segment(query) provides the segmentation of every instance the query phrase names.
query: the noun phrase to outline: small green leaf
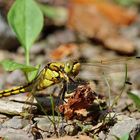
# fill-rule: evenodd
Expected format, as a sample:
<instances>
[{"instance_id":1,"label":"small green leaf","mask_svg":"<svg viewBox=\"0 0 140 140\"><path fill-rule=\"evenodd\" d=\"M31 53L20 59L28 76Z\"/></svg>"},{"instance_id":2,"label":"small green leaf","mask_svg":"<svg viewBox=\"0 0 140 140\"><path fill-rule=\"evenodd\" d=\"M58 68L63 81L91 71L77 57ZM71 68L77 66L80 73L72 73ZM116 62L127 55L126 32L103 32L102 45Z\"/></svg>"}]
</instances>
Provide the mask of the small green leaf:
<instances>
[{"instance_id":1,"label":"small green leaf","mask_svg":"<svg viewBox=\"0 0 140 140\"><path fill-rule=\"evenodd\" d=\"M4 60L0 62L0 63L6 71L13 71L17 69L21 69L22 71L27 72L35 71L38 69L32 66L28 66L23 64L17 63L13 61L9 60Z\"/></svg>"},{"instance_id":2,"label":"small green leaf","mask_svg":"<svg viewBox=\"0 0 140 140\"><path fill-rule=\"evenodd\" d=\"M122 136L119 140L129 140L129 133L126 133L126 134Z\"/></svg>"},{"instance_id":3,"label":"small green leaf","mask_svg":"<svg viewBox=\"0 0 140 140\"><path fill-rule=\"evenodd\" d=\"M130 5L134 4L135 1L133 0L114 0L121 5L126 6L132 6Z\"/></svg>"},{"instance_id":4,"label":"small green leaf","mask_svg":"<svg viewBox=\"0 0 140 140\"><path fill-rule=\"evenodd\" d=\"M39 4L39 6L42 11L44 15L52 19L53 20L66 21L68 17L68 10L67 12L66 8L62 7L56 7L48 5Z\"/></svg>"},{"instance_id":5,"label":"small green leaf","mask_svg":"<svg viewBox=\"0 0 140 140\"><path fill-rule=\"evenodd\" d=\"M16 34L18 39L24 48L25 50L29 50L35 40L39 34L43 26L43 17L42 13L40 9L34 0L16 0L12 6L8 14L8 21L11 26Z\"/></svg>"},{"instance_id":6,"label":"small green leaf","mask_svg":"<svg viewBox=\"0 0 140 140\"><path fill-rule=\"evenodd\" d=\"M28 79L28 81L33 81L31 80L35 79L38 74L40 67L40 65L37 65L36 68L36 70L32 71L27 73Z\"/></svg>"},{"instance_id":7,"label":"small green leaf","mask_svg":"<svg viewBox=\"0 0 140 140\"><path fill-rule=\"evenodd\" d=\"M131 92L128 92L128 96L132 99L138 109L140 109L140 97L139 97L135 94Z\"/></svg>"},{"instance_id":8,"label":"small green leaf","mask_svg":"<svg viewBox=\"0 0 140 140\"><path fill-rule=\"evenodd\" d=\"M129 133L124 134L122 137L120 137L113 135L114 136L116 140L129 140Z\"/></svg>"},{"instance_id":9,"label":"small green leaf","mask_svg":"<svg viewBox=\"0 0 140 140\"><path fill-rule=\"evenodd\" d=\"M140 132L137 133L139 134L137 134L135 139L138 140L140 140Z\"/></svg>"}]
</instances>

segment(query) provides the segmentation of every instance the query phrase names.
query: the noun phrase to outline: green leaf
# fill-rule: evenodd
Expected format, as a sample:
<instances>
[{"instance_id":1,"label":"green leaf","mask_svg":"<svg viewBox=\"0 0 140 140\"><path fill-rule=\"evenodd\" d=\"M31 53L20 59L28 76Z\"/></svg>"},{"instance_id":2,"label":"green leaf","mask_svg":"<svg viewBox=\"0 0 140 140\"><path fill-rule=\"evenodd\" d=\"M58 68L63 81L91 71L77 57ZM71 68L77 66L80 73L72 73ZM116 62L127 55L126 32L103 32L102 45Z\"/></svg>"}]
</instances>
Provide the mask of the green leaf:
<instances>
[{"instance_id":1,"label":"green leaf","mask_svg":"<svg viewBox=\"0 0 140 140\"><path fill-rule=\"evenodd\" d=\"M39 6L42 11L44 15L52 19L53 20L57 20L66 21L68 17L68 13L67 10L63 7L55 7L48 5L39 4Z\"/></svg>"},{"instance_id":2,"label":"green leaf","mask_svg":"<svg viewBox=\"0 0 140 140\"><path fill-rule=\"evenodd\" d=\"M129 140L129 133L126 133L126 134L122 136L119 140Z\"/></svg>"},{"instance_id":3,"label":"green leaf","mask_svg":"<svg viewBox=\"0 0 140 140\"><path fill-rule=\"evenodd\" d=\"M38 74L40 67L40 65L37 65L36 68L36 70L32 71L27 73L28 80L29 82L36 78L36 77Z\"/></svg>"},{"instance_id":4,"label":"green leaf","mask_svg":"<svg viewBox=\"0 0 140 140\"><path fill-rule=\"evenodd\" d=\"M116 140L129 140L129 133L124 134L122 137L120 137L113 135L114 136Z\"/></svg>"},{"instance_id":5,"label":"green leaf","mask_svg":"<svg viewBox=\"0 0 140 140\"><path fill-rule=\"evenodd\" d=\"M0 62L0 63L6 71L13 71L17 69L19 69L25 72L29 72L39 70L37 68L32 66L28 66L24 64L17 63L11 60L4 60Z\"/></svg>"},{"instance_id":6,"label":"green leaf","mask_svg":"<svg viewBox=\"0 0 140 140\"><path fill-rule=\"evenodd\" d=\"M43 26L43 17L42 13L40 9L34 0L16 0L12 6L8 14L8 21L11 26L16 34L18 39L24 48L25 50L29 50L32 45L39 34Z\"/></svg>"},{"instance_id":7,"label":"green leaf","mask_svg":"<svg viewBox=\"0 0 140 140\"><path fill-rule=\"evenodd\" d=\"M134 4L135 1L133 0L114 0L121 5L126 6L132 6L130 5Z\"/></svg>"},{"instance_id":8,"label":"green leaf","mask_svg":"<svg viewBox=\"0 0 140 140\"><path fill-rule=\"evenodd\" d=\"M132 99L138 109L140 109L140 97L139 97L135 94L131 92L128 92L128 96Z\"/></svg>"},{"instance_id":9,"label":"green leaf","mask_svg":"<svg viewBox=\"0 0 140 140\"><path fill-rule=\"evenodd\" d=\"M139 134L137 134L135 139L138 140L140 140L140 132L137 133Z\"/></svg>"}]
</instances>

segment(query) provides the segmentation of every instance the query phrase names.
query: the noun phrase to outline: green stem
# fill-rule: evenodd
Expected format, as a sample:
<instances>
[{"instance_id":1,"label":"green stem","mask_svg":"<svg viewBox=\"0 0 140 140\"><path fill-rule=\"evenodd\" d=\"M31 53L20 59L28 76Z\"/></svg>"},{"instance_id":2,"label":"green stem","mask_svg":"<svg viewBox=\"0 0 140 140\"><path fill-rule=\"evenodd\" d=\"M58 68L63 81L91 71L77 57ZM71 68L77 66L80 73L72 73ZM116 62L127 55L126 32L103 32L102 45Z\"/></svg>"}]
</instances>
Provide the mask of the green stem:
<instances>
[{"instance_id":1,"label":"green stem","mask_svg":"<svg viewBox=\"0 0 140 140\"><path fill-rule=\"evenodd\" d=\"M29 50L26 49L25 51L25 55L26 59L25 57L26 61L26 65L30 65L29 61L30 59L29 54Z\"/></svg>"},{"instance_id":2,"label":"green stem","mask_svg":"<svg viewBox=\"0 0 140 140\"><path fill-rule=\"evenodd\" d=\"M29 50L27 49L25 49L25 61L26 65L30 65L29 59L30 61ZM26 73L25 71L25 75L28 82L29 82L29 79L27 71Z\"/></svg>"}]
</instances>

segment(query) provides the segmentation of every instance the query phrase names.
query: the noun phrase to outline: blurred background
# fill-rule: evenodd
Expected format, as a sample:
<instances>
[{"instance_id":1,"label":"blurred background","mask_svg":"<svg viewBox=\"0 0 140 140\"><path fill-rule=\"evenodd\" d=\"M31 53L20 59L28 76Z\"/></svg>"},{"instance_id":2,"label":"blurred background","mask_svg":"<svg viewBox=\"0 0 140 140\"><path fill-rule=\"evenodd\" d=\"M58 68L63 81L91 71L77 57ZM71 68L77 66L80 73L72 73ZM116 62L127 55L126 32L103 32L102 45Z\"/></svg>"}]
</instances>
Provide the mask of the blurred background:
<instances>
[{"instance_id":1,"label":"blurred background","mask_svg":"<svg viewBox=\"0 0 140 140\"><path fill-rule=\"evenodd\" d=\"M108 75L112 78L110 82L113 86L111 84L112 92L116 95L121 88L124 82L125 71L124 64L126 59L125 58L129 56L140 56L140 18L139 14L140 10L140 0L39 0L35 2L37 2L44 16L44 24L43 29L40 35L31 49L30 54L30 60L32 65L36 65L40 64L44 67L48 62L55 61L63 61L72 59L77 60L86 64L82 66L82 70L79 75L80 79L84 79L92 81L97 85L103 80L101 73L106 73L108 79ZM15 0L0 0L0 61L6 59L11 59L17 62L24 63L25 60L24 55L24 51L16 37L15 34L9 26L7 20L7 14L14 1ZM20 85L25 82L25 78L21 72L17 70L13 72L7 73L0 66L0 77L1 89L15 85ZM130 71L128 78L133 85L129 88L139 94L140 88L140 67L138 62L135 60L127 63L128 65L128 71ZM105 82L102 85L102 81L101 84L102 88L97 88L97 91L101 92L105 94L108 89ZM101 60L107 60L104 66L100 66Z\"/></svg>"},{"instance_id":2,"label":"blurred background","mask_svg":"<svg viewBox=\"0 0 140 140\"><path fill-rule=\"evenodd\" d=\"M113 1L109 0L71 0L67 1L51 0L37 0L38 4L43 12L45 21L43 29L34 47L32 47L31 55L34 55L34 53L38 53L39 55L43 56L43 60L39 57L36 59L40 59L38 63L43 63L43 61L48 61L51 59L58 60L64 59L69 57L79 59L79 57L93 57L93 55L89 56L86 52L81 49L85 49L86 51L90 50L90 47L95 50L91 53L93 53L95 59L100 57L104 57L105 54L110 55L118 55L128 56L139 55L140 50L139 39L139 1L135 0L117 0ZM20 45L14 34L9 26L7 22L7 14L14 0L1 0L0 3L0 48L2 53L9 52L16 52L16 54L22 54L22 49L18 47ZM56 48L60 48L56 51L51 52L49 51ZM101 55L98 57L98 53L103 50L102 56ZM12 57L11 55L9 56L4 55L4 57ZM79 54L79 49L82 53L84 54ZM3 59L1 54L0 60Z\"/></svg>"}]
</instances>

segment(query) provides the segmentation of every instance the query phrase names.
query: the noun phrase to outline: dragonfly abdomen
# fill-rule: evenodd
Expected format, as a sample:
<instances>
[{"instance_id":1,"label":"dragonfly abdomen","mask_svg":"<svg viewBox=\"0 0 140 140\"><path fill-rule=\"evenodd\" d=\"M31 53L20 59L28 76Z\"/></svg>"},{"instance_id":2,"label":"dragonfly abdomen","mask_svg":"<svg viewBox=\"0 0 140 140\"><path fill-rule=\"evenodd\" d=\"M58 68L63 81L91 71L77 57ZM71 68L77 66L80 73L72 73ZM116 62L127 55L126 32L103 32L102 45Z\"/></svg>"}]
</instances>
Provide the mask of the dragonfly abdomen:
<instances>
[{"instance_id":1,"label":"dragonfly abdomen","mask_svg":"<svg viewBox=\"0 0 140 140\"><path fill-rule=\"evenodd\" d=\"M17 94L28 92L30 91L30 87L31 83L28 84L23 86L19 86L11 89L7 89L2 91L0 91L0 98L3 97L4 97Z\"/></svg>"}]
</instances>

